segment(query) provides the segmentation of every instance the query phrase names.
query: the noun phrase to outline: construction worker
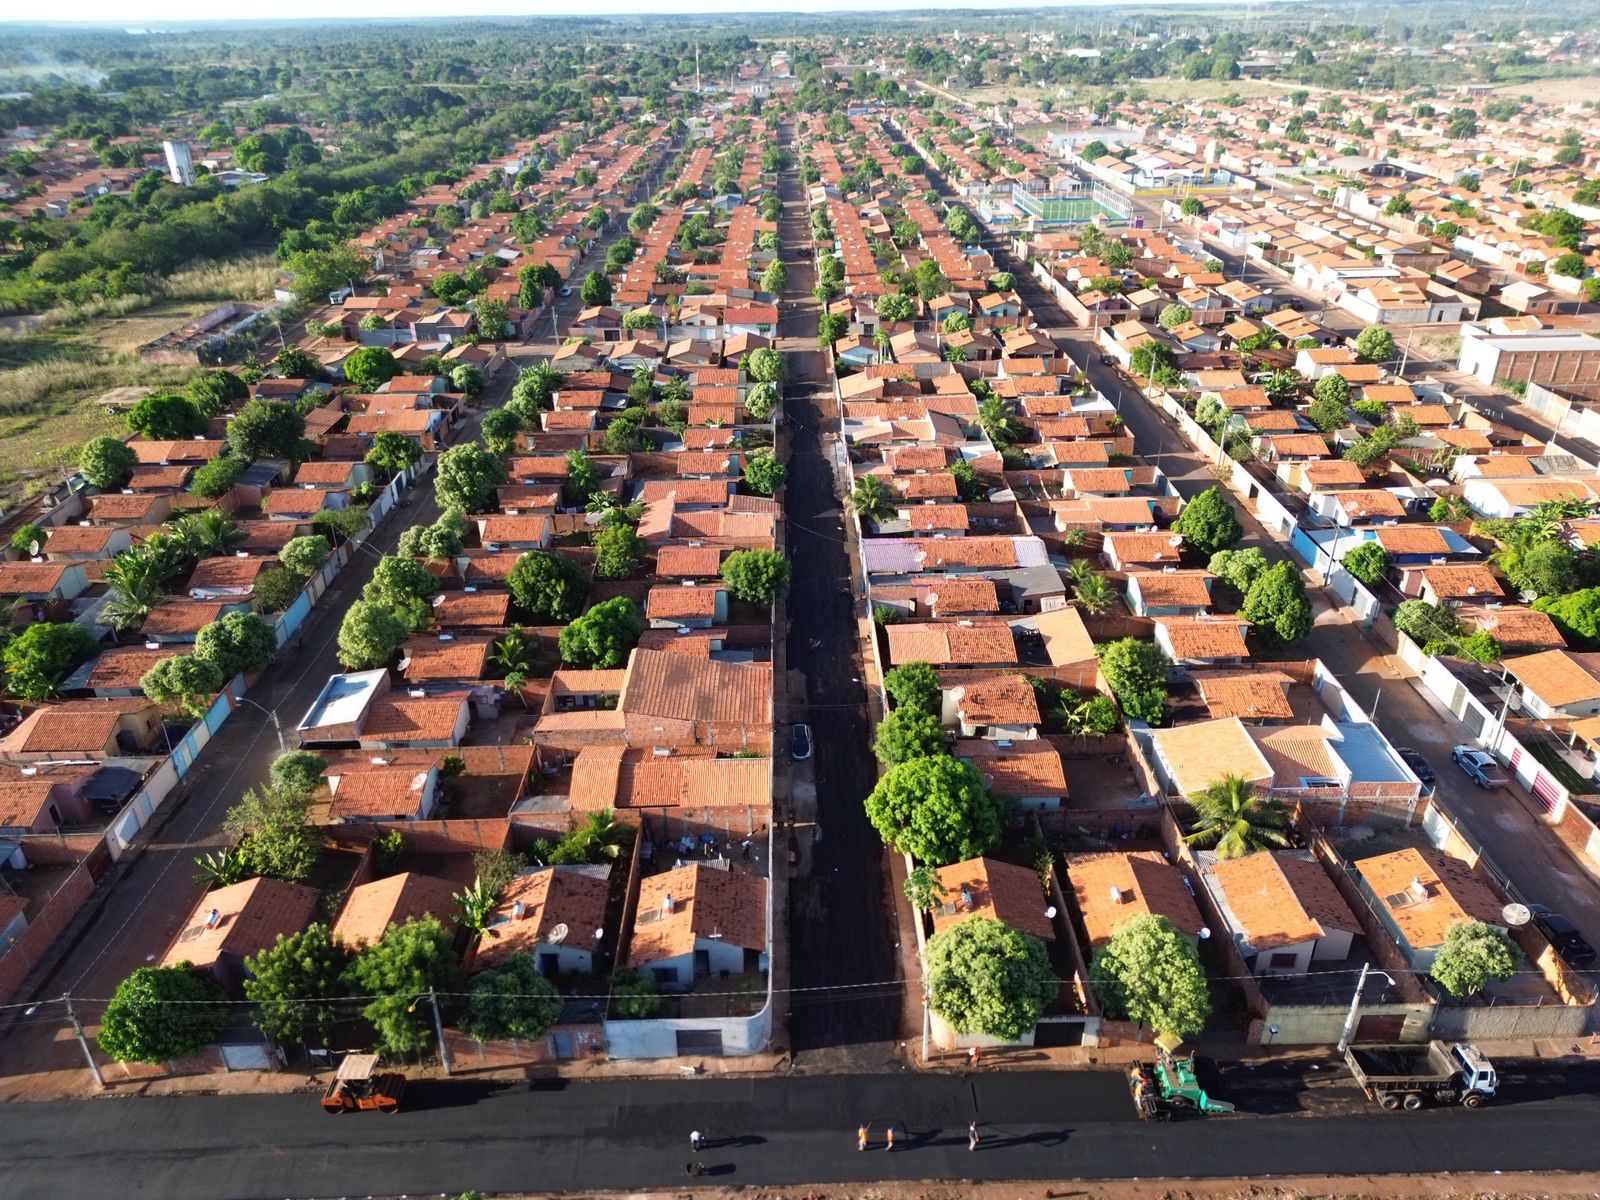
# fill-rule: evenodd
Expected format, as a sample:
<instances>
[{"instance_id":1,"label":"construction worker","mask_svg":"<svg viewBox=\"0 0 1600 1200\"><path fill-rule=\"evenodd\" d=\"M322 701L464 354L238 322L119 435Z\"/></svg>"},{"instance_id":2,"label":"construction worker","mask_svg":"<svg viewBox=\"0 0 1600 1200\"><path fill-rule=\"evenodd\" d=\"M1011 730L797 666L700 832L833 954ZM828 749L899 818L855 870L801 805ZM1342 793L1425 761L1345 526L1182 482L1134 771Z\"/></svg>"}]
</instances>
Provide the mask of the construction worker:
<instances>
[{"instance_id":1,"label":"construction worker","mask_svg":"<svg viewBox=\"0 0 1600 1200\"><path fill-rule=\"evenodd\" d=\"M976 1150L981 1140L975 1120L969 1122L969 1152Z\"/></svg>"},{"instance_id":2,"label":"construction worker","mask_svg":"<svg viewBox=\"0 0 1600 1200\"><path fill-rule=\"evenodd\" d=\"M887 1142L886 1147L886 1151L892 1151L894 1148L896 1129L892 1122L888 1127L886 1133L886 1138Z\"/></svg>"},{"instance_id":3,"label":"construction worker","mask_svg":"<svg viewBox=\"0 0 1600 1200\"><path fill-rule=\"evenodd\" d=\"M867 1148L869 1137L869 1127L867 1123L863 1123L858 1126L857 1137L858 1135L858 1151L863 1151Z\"/></svg>"},{"instance_id":4,"label":"construction worker","mask_svg":"<svg viewBox=\"0 0 1600 1200\"><path fill-rule=\"evenodd\" d=\"M696 1130L689 1135L692 1152L698 1153L704 1147L704 1136L700 1131Z\"/></svg>"}]
</instances>

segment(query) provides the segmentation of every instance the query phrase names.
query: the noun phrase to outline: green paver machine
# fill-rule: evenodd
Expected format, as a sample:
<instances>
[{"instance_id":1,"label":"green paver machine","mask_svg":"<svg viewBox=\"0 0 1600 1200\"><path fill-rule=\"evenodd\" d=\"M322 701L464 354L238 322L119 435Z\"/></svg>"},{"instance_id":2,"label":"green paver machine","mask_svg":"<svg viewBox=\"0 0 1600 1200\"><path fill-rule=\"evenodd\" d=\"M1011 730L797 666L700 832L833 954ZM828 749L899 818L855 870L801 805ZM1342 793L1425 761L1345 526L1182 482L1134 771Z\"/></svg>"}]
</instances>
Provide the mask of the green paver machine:
<instances>
[{"instance_id":1,"label":"green paver machine","mask_svg":"<svg viewBox=\"0 0 1600 1200\"><path fill-rule=\"evenodd\" d=\"M1129 1070L1129 1086L1141 1119L1170 1115L1171 1110L1193 1110L1209 1114L1235 1112L1234 1105L1211 1096L1199 1082L1196 1072L1194 1054L1179 1057L1176 1053L1183 1041L1174 1035L1164 1034L1154 1039L1159 1055L1154 1064L1136 1063Z\"/></svg>"}]
</instances>

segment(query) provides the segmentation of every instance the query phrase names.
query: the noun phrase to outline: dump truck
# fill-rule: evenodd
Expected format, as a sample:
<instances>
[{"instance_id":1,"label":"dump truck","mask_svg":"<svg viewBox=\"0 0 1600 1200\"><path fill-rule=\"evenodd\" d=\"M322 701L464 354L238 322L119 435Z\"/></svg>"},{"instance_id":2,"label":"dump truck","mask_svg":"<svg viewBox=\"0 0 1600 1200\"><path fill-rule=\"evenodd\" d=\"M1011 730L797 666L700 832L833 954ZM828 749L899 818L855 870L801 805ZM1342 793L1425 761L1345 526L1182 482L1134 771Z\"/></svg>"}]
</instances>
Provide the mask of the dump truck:
<instances>
[{"instance_id":1,"label":"dump truck","mask_svg":"<svg viewBox=\"0 0 1600 1200\"><path fill-rule=\"evenodd\" d=\"M1490 1060L1469 1043L1433 1041L1426 1044L1382 1044L1350 1045L1345 1052L1345 1060L1366 1096L1386 1109L1418 1110L1428 1101L1440 1104L1459 1103L1468 1108L1478 1108L1497 1091L1497 1075Z\"/></svg>"}]
</instances>

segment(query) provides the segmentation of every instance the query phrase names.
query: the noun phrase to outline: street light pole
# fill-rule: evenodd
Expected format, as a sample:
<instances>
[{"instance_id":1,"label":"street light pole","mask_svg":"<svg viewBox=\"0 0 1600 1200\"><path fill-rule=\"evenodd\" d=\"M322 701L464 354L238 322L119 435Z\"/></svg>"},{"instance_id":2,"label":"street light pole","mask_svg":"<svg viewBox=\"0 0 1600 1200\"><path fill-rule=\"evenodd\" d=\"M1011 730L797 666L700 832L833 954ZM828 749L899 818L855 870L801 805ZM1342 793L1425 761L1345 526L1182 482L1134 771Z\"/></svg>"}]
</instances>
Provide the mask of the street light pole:
<instances>
[{"instance_id":1,"label":"street light pole","mask_svg":"<svg viewBox=\"0 0 1600 1200\"><path fill-rule=\"evenodd\" d=\"M265 713L270 719L275 731L279 747L280 753L285 753L287 748L279 716L277 712L243 696L231 696L230 698L236 703L248 704Z\"/></svg>"},{"instance_id":2,"label":"street light pole","mask_svg":"<svg viewBox=\"0 0 1600 1200\"><path fill-rule=\"evenodd\" d=\"M71 996L66 992L59 999L64 1004L67 1017L71 1023L74 1035L82 1050L89 1070L97 1086L102 1090L107 1086L96 1062L81 1024L76 1015ZM41 1005L36 1003L24 1010L24 1016L32 1016Z\"/></svg>"},{"instance_id":3,"label":"street light pole","mask_svg":"<svg viewBox=\"0 0 1600 1200\"><path fill-rule=\"evenodd\" d=\"M452 1065L445 1039L436 989L431 986L425 994L431 1005L442 1070L446 1077L452 1076ZM414 1012L416 1005L424 997L420 994L407 1006L407 1013Z\"/></svg>"},{"instance_id":4,"label":"street light pole","mask_svg":"<svg viewBox=\"0 0 1600 1200\"><path fill-rule=\"evenodd\" d=\"M1338 1049L1341 1054L1347 1049L1352 1038L1357 1024L1360 1004L1369 975L1373 972L1370 964L1364 963L1354 992L1349 1010L1338 1043ZM1391 986L1395 986L1395 980L1385 972L1381 971L1374 972L1382 976Z\"/></svg>"}]
</instances>

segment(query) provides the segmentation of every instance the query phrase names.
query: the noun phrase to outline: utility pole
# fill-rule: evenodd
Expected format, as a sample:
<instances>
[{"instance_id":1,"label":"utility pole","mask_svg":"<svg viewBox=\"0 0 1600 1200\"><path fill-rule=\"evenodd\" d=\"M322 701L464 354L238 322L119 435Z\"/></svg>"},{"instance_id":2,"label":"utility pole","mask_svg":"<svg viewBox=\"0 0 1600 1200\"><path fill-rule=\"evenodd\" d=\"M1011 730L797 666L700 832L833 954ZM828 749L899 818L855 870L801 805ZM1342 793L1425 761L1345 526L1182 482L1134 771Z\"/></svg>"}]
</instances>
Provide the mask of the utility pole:
<instances>
[{"instance_id":1,"label":"utility pole","mask_svg":"<svg viewBox=\"0 0 1600 1200\"><path fill-rule=\"evenodd\" d=\"M448 1078L452 1073L452 1065L445 1039L440 1010L435 987L430 986L428 994L432 1010L436 1035L438 1042L441 1064L444 1075Z\"/></svg>"},{"instance_id":2,"label":"utility pole","mask_svg":"<svg viewBox=\"0 0 1600 1200\"><path fill-rule=\"evenodd\" d=\"M1341 1054L1347 1049L1352 1038L1357 1024L1360 1004L1369 974L1375 973L1383 977L1391 987L1395 985L1395 980L1388 973L1381 970L1374 971L1369 963L1364 963L1360 974L1346 1019L1339 1040L1338 1049Z\"/></svg>"},{"instance_id":3,"label":"utility pole","mask_svg":"<svg viewBox=\"0 0 1600 1200\"><path fill-rule=\"evenodd\" d=\"M65 1006L66 1013L72 1025L75 1037L79 1043L91 1074L97 1086L103 1090L106 1086L102 1075L94 1057L81 1024L76 1016L70 994L64 994L61 998Z\"/></svg>"}]
</instances>

